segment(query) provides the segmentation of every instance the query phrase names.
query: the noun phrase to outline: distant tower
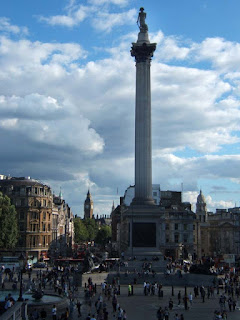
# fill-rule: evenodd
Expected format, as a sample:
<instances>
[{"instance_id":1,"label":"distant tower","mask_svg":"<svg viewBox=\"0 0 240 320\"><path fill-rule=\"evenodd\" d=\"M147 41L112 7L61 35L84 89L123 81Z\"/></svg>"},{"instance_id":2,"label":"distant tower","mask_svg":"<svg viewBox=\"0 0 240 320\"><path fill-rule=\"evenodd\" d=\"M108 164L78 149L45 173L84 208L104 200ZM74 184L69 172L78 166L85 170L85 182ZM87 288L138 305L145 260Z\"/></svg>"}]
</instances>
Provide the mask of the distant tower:
<instances>
[{"instance_id":1,"label":"distant tower","mask_svg":"<svg viewBox=\"0 0 240 320\"><path fill-rule=\"evenodd\" d=\"M88 189L88 191L87 196L85 201L84 204L84 219L90 219L88 218L92 219L93 217L93 201L90 193Z\"/></svg>"},{"instance_id":2,"label":"distant tower","mask_svg":"<svg viewBox=\"0 0 240 320\"><path fill-rule=\"evenodd\" d=\"M196 209L196 213L197 217L200 221L201 222L206 222L207 220L207 206L205 198L203 194L202 195L202 190L200 190L200 193L197 198Z\"/></svg>"},{"instance_id":3,"label":"distant tower","mask_svg":"<svg viewBox=\"0 0 240 320\"><path fill-rule=\"evenodd\" d=\"M113 203L111 213L115 210L114 200Z\"/></svg>"},{"instance_id":4,"label":"distant tower","mask_svg":"<svg viewBox=\"0 0 240 320\"><path fill-rule=\"evenodd\" d=\"M60 186L59 199L62 200L63 198L61 187Z\"/></svg>"}]
</instances>

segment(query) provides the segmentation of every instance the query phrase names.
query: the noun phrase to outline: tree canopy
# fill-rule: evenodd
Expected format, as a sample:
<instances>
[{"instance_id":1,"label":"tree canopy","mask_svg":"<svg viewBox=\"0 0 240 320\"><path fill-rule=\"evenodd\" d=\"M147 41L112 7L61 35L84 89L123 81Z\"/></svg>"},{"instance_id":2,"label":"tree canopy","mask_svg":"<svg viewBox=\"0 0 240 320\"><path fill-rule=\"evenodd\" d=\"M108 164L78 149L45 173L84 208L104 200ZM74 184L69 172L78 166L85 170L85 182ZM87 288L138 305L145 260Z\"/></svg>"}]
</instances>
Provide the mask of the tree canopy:
<instances>
[{"instance_id":1,"label":"tree canopy","mask_svg":"<svg viewBox=\"0 0 240 320\"><path fill-rule=\"evenodd\" d=\"M75 218L74 221L75 238L75 242L80 243L80 242L84 242L88 240L88 231L84 223L83 224L83 220L79 218Z\"/></svg>"},{"instance_id":2,"label":"tree canopy","mask_svg":"<svg viewBox=\"0 0 240 320\"><path fill-rule=\"evenodd\" d=\"M96 223L95 219L87 219L75 218L74 222L75 234L75 242L80 243L78 242L93 241L93 240L97 243L101 245L104 245L108 242L111 237L111 228L108 226L102 226L99 228L97 223Z\"/></svg>"},{"instance_id":3,"label":"tree canopy","mask_svg":"<svg viewBox=\"0 0 240 320\"><path fill-rule=\"evenodd\" d=\"M111 227L109 226L103 226L98 230L95 240L96 243L101 245L104 246L108 243L111 238Z\"/></svg>"},{"instance_id":4,"label":"tree canopy","mask_svg":"<svg viewBox=\"0 0 240 320\"><path fill-rule=\"evenodd\" d=\"M95 239L98 229L95 219L87 219L75 218L74 222L75 232L75 241L78 242L91 241Z\"/></svg>"},{"instance_id":5,"label":"tree canopy","mask_svg":"<svg viewBox=\"0 0 240 320\"><path fill-rule=\"evenodd\" d=\"M5 195L5 197L0 191L0 247L10 249L15 247L17 243L18 239L18 230L17 217L17 213L14 205L11 205L11 202L9 197Z\"/></svg>"}]
</instances>

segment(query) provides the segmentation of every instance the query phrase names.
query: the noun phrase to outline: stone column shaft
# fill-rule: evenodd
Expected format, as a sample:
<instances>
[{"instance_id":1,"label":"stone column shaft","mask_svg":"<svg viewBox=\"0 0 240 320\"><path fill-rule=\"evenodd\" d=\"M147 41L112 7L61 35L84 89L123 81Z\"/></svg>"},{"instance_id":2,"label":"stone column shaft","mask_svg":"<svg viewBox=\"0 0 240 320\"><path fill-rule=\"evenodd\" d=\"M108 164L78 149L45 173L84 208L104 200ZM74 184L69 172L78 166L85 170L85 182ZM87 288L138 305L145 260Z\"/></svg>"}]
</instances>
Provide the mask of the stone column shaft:
<instances>
[{"instance_id":1,"label":"stone column shaft","mask_svg":"<svg viewBox=\"0 0 240 320\"><path fill-rule=\"evenodd\" d=\"M150 76L150 58L144 62L137 62L136 67L136 96L135 119L135 199L138 201L147 201L152 199L152 151L151 144L152 146L151 135L151 99Z\"/></svg>"},{"instance_id":2,"label":"stone column shaft","mask_svg":"<svg viewBox=\"0 0 240 320\"><path fill-rule=\"evenodd\" d=\"M139 34L138 42L133 44L131 52L132 56L135 56L136 64L136 95L135 118L135 197L133 200L133 204L140 205L150 205L154 204L154 200L152 198L152 149L151 126L151 87L150 72L151 58L156 47L154 43L149 43L147 33L140 33Z\"/></svg>"}]
</instances>

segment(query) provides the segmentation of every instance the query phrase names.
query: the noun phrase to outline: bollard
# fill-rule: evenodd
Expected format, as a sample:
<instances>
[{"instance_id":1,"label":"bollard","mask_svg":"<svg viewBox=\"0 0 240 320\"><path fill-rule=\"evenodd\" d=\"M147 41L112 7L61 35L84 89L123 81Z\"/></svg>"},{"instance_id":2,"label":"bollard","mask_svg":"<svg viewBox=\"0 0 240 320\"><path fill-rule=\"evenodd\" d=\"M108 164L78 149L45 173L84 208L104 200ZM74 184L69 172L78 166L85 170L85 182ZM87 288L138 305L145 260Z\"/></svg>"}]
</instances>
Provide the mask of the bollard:
<instances>
[{"instance_id":1,"label":"bollard","mask_svg":"<svg viewBox=\"0 0 240 320\"><path fill-rule=\"evenodd\" d=\"M172 286L172 296L174 296L174 286Z\"/></svg>"}]
</instances>

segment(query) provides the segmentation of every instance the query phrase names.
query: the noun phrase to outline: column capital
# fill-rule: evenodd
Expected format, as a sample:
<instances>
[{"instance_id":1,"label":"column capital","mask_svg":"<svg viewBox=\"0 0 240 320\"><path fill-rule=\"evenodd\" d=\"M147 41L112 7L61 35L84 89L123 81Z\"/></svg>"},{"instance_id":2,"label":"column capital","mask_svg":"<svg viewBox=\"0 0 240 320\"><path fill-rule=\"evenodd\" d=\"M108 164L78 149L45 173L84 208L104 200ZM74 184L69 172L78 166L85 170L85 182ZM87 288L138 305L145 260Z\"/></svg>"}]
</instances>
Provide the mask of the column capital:
<instances>
[{"instance_id":1,"label":"column capital","mask_svg":"<svg viewBox=\"0 0 240 320\"><path fill-rule=\"evenodd\" d=\"M137 43L132 43L132 47L130 53L131 51L131 56L134 56L137 63L142 62L146 62L147 60L151 60L151 59L153 56L153 54L156 49L156 43L148 43L150 44L144 43L140 45Z\"/></svg>"}]
</instances>

